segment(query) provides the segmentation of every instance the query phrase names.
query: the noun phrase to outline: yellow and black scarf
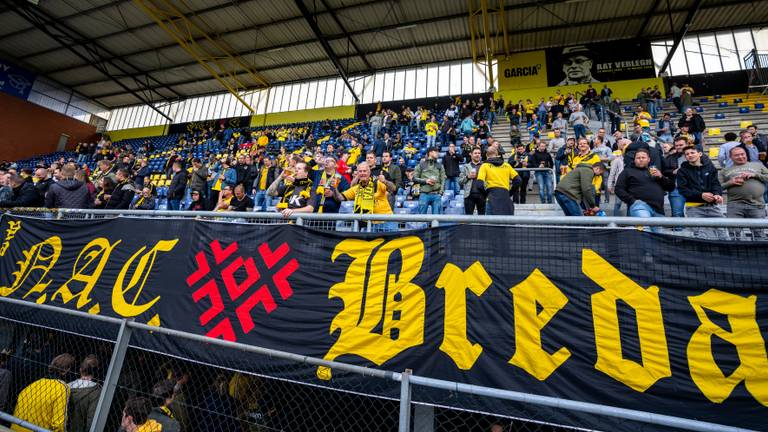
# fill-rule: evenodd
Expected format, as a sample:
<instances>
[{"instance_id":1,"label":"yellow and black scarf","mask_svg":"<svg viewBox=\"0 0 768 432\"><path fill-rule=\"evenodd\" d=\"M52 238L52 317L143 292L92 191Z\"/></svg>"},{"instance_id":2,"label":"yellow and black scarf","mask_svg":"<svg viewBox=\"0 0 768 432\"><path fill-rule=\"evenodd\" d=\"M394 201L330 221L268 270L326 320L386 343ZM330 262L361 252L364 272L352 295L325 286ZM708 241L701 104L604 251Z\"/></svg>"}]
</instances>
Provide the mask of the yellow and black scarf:
<instances>
[{"instance_id":1,"label":"yellow and black scarf","mask_svg":"<svg viewBox=\"0 0 768 432\"><path fill-rule=\"evenodd\" d=\"M290 199L294 194L296 187L303 187L300 193L302 198L309 199L311 192L313 182L310 179L306 178L304 179L295 179L294 182L289 185L287 185L280 201L276 207L279 209L287 209Z\"/></svg>"},{"instance_id":2,"label":"yellow and black scarf","mask_svg":"<svg viewBox=\"0 0 768 432\"><path fill-rule=\"evenodd\" d=\"M373 213L375 208L375 195L378 187L376 180L369 180L367 185L358 184L358 188L354 202L354 213L366 214Z\"/></svg>"}]
</instances>

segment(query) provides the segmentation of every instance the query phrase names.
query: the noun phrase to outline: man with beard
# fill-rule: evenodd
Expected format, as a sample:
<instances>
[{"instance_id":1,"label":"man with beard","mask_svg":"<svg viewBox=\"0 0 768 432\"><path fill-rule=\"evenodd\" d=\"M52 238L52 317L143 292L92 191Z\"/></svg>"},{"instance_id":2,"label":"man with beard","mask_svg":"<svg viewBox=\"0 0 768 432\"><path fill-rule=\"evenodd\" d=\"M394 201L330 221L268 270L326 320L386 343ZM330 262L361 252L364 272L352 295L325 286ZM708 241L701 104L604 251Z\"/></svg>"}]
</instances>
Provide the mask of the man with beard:
<instances>
[{"instance_id":1,"label":"man with beard","mask_svg":"<svg viewBox=\"0 0 768 432\"><path fill-rule=\"evenodd\" d=\"M476 207L478 215L484 215L486 208L486 202L481 189L480 184L477 180L478 173L482 164L482 153L480 147L474 147L470 153L470 162L462 166L459 179L459 183L464 192L464 206L466 215L473 215Z\"/></svg>"}]
</instances>

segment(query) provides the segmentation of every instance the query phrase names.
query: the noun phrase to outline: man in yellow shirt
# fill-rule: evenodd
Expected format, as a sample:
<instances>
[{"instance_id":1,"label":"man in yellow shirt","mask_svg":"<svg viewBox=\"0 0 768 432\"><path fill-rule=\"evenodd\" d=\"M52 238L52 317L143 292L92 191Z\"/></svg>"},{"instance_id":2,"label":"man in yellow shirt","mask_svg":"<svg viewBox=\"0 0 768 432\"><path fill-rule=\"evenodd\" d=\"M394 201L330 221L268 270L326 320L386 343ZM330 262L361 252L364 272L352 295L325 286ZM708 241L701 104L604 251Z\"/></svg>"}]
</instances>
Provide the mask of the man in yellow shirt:
<instances>
[{"instance_id":1,"label":"man in yellow shirt","mask_svg":"<svg viewBox=\"0 0 768 432\"><path fill-rule=\"evenodd\" d=\"M642 105L637 105L634 121L634 124L641 126L646 133L650 130L650 121L652 117L648 112L643 109Z\"/></svg>"},{"instance_id":2,"label":"man in yellow shirt","mask_svg":"<svg viewBox=\"0 0 768 432\"><path fill-rule=\"evenodd\" d=\"M371 179L371 169L367 162L363 162L358 165L349 189L343 192L339 192L338 188L334 188L335 199L340 202L347 200L354 200L354 213L363 214L392 214L393 212L387 197L387 193L396 193L396 188L393 182L386 180L385 176L381 174L375 179ZM380 232L385 231L393 231L397 229L397 223L373 223L374 231Z\"/></svg>"},{"instance_id":3,"label":"man in yellow shirt","mask_svg":"<svg viewBox=\"0 0 768 432\"><path fill-rule=\"evenodd\" d=\"M496 147L489 147L486 152L487 160L480 168L476 179L480 184L481 189L485 189L485 194L487 198L486 211L486 215L514 215L514 207L509 195L510 184L514 182L521 182L518 173L507 163L499 156L498 151Z\"/></svg>"},{"instance_id":4,"label":"man in yellow shirt","mask_svg":"<svg viewBox=\"0 0 768 432\"><path fill-rule=\"evenodd\" d=\"M425 128L426 134L426 146L429 148L435 145L438 128L438 125L435 116L431 116L430 121L426 124Z\"/></svg>"},{"instance_id":5,"label":"man in yellow shirt","mask_svg":"<svg viewBox=\"0 0 768 432\"><path fill-rule=\"evenodd\" d=\"M37 380L22 390L18 397L14 412L14 416L53 432L61 432L65 431L67 420L67 407L71 391L64 380L76 361L72 355L65 353L57 356L52 360L48 368L48 377ZM17 425L12 425L11 430L28 432L30 430Z\"/></svg>"}]
</instances>

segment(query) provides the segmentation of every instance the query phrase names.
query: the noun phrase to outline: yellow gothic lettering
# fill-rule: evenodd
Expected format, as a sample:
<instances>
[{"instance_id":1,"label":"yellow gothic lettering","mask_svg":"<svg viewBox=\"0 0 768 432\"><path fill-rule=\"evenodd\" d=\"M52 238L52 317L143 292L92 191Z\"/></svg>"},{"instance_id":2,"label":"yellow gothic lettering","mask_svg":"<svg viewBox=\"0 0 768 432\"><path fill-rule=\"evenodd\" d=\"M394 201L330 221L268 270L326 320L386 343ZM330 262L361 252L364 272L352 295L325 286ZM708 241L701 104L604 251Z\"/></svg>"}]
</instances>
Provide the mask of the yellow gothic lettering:
<instances>
[{"instance_id":1,"label":"yellow gothic lettering","mask_svg":"<svg viewBox=\"0 0 768 432\"><path fill-rule=\"evenodd\" d=\"M46 299L45 289L52 283L52 280L43 281L56 263L60 255L62 248L61 238L57 236L52 236L44 241L36 244L23 252L24 257L22 261L18 261L19 269L11 274L15 278L10 286L0 286L0 296L6 297L12 294L26 282L26 280L35 272L39 270L40 274L35 283L23 297L26 298L33 293L44 293L36 299L36 303L43 303Z\"/></svg>"},{"instance_id":2,"label":"yellow gothic lettering","mask_svg":"<svg viewBox=\"0 0 768 432\"><path fill-rule=\"evenodd\" d=\"M549 322L569 301L564 294L537 268L532 273L521 283L510 289L513 296L515 331L515 353L509 362L521 368L541 381L546 379L562 364L572 355L567 348L562 347L551 355L542 348L541 331ZM537 312L537 305L541 305L541 312Z\"/></svg>"},{"instance_id":3,"label":"yellow gothic lettering","mask_svg":"<svg viewBox=\"0 0 768 432\"><path fill-rule=\"evenodd\" d=\"M331 257L334 262L343 254L352 258L343 282L334 285L329 292L329 298L341 298L345 307L333 320L330 327L330 334L340 330L338 339L325 356L326 360L333 360L342 354L352 354L360 356L380 365L406 349L424 343L425 295L421 287L411 282L421 269L424 253L424 245L418 237L410 236L383 242L382 238L369 241L354 239L344 240L337 245ZM401 265L390 273L391 259L395 254L401 257ZM320 368L317 375L330 378L330 372L325 368ZM366 272L369 276L366 283Z\"/></svg>"},{"instance_id":4,"label":"yellow gothic lettering","mask_svg":"<svg viewBox=\"0 0 768 432\"><path fill-rule=\"evenodd\" d=\"M582 272L605 290L592 295L591 300L597 357L596 368L633 389L640 392L644 392L660 379L671 376L671 372L665 330L663 322L658 287L652 286L644 289L606 261L592 250L584 249L582 253ZM623 358L617 306L617 301L622 301L635 310L642 363Z\"/></svg>"},{"instance_id":5,"label":"yellow gothic lettering","mask_svg":"<svg viewBox=\"0 0 768 432\"><path fill-rule=\"evenodd\" d=\"M105 238L96 238L87 244L81 251L77 258L73 267L71 278L59 287L53 294L51 298L54 301L59 295L65 305L76 297L78 298L76 306L78 310L87 305L91 302L90 294L98 280L107 262L112 251L121 241L119 240L112 244ZM73 283L84 283L86 285L75 295L69 285Z\"/></svg>"},{"instance_id":6,"label":"yellow gothic lettering","mask_svg":"<svg viewBox=\"0 0 768 432\"><path fill-rule=\"evenodd\" d=\"M716 403L721 403L727 399L737 385L743 381L748 392L762 405L768 406L768 360L765 343L756 319L756 296L743 297L713 289L700 295L687 297L701 324L694 333L687 346L687 355L691 377L696 385L709 400ZM729 376L725 376L714 357L712 343L713 335L720 338L735 346L740 364ZM727 316L730 329L726 330L712 321L707 315L705 309Z\"/></svg>"},{"instance_id":7,"label":"yellow gothic lettering","mask_svg":"<svg viewBox=\"0 0 768 432\"><path fill-rule=\"evenodd\" d=\"M468 289L478 297L482 295L491 284L492 280L480 262L475 261L465 272L451 263L447 263L437 280L436 287L445 290L444 335L440 350L446 353L461 370L470 370L484 349L478 343L471 343L467 338L467 313L466 290Z\"/></svg>"},{"instance_id":8,"label":"yellow gothic lettering","mask_svg":"<svg viewBox=\"0 0 768 432\"><path fill-rule=\"evenodd\" d=\"M127 275L137 257L143 253L146 247L140 248L123 266L115 282L112 293L112 307L115 312L123 317L134 317L143 313L153 306L161 297L158 296L146 303L141 304L137 304L147 279L151 271L158 252L170 252L179 240L175 240L164 240L160 241L151 249L142 255L126 286L124 282ZM135 288L135 293L130 301L126 301L126 294Z\"/></svg>"}]
</instances>

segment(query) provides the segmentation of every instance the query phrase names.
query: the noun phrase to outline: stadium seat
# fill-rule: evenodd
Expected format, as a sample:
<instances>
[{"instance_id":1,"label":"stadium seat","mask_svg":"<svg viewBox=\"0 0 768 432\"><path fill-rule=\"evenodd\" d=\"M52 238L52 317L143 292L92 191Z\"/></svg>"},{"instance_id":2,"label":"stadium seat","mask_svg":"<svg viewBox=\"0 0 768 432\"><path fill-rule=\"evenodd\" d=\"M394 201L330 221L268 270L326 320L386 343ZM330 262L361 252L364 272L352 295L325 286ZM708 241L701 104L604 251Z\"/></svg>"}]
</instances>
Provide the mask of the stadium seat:
<instances>
[{"instance_id":1,"label":"stadium seat","mask_svg":"<svg viewBox=\"0 0 768 432\"><path fill-rule=\"evenodd\" d=\"M750 112L750 108L748 107L740 107L739 109L739 113L741 114L745 114Z\"/></svg>"},{"instance_id":2,"label":"stadium seat","mask_svg":"<svg viewBox=\"0 0 768 432\"><path fill-rule=\"evenodd\" d=\"M723 108L728 106L728 102L721 102L717 105L722 108Z\"/></svg>"},{"instance_id":3,"label":"stadium seat","mask_svg":"<svg viewBox=\"0 0 768 432\"><path fill-rule=\"evenodd\" d=\"M726 117L724 113L716 113L714 117L716 119L725 119Z\"/></svg>"},{"instance_id":4,"label":"stadium seat","mask_svg":"<svg viewBox=\"0 0 768 432\"><path fill-rule=\"evenodd\" d=\"M741 103L743 101L742 98L735 98L733 101L733 103Z\"/></svg>"},{"instance_id":5,"label":"stadium seat","mask_svg":"<svg viewBox=\"0 0 768 432\"><path fill-rule=\"evenodd\" d=\"M755 109L763 109L765 108L765 104L763 103L755 103L754 106Z\"/></svg>"}]
</instances>

